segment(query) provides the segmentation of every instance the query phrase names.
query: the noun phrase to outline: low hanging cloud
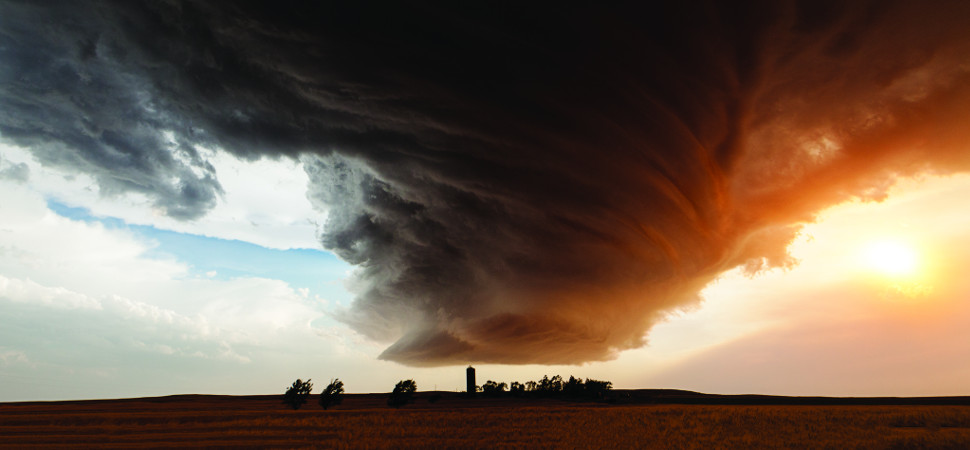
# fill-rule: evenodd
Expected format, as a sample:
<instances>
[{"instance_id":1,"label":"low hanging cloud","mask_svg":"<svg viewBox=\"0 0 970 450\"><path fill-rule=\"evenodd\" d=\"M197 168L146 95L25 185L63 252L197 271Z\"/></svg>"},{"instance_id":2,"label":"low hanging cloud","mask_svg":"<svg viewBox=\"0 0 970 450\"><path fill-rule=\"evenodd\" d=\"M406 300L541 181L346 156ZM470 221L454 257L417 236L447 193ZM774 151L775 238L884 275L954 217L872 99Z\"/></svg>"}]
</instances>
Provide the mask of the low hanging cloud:
<instances>
[{"instance_id":1,"label":"low hanging cloud","mask_svg":"<svg viewBox=\"0 0 970 450\"><path fill-rule=\"evenodd\" d=\"M339 317L367 337L391 343L380 357L410 365L493 363L577 363L614 358L619 351L644 345L647 331L669 312L698 302L697 291L724 271L741 265L751 273L794 263L785 250L802 225L823 208L855 198L880 200L898 177L927 173L947 174L970 169L970 27L970 5L965 2L755 2L747 5L676 2L601 9L502 5L462 9L392 5L176 1L147 3L75 1L57 5L7 1L0 9L0 136L30 149L41 163L92 174L104 193L137 192L148 196L165 214L186 220L203 218L223 191L201 148L216 148L244 158L301 158L310 180L308 197L328 214L321 244L357 267L355 303Z\"/></svg>"}]
</instances>

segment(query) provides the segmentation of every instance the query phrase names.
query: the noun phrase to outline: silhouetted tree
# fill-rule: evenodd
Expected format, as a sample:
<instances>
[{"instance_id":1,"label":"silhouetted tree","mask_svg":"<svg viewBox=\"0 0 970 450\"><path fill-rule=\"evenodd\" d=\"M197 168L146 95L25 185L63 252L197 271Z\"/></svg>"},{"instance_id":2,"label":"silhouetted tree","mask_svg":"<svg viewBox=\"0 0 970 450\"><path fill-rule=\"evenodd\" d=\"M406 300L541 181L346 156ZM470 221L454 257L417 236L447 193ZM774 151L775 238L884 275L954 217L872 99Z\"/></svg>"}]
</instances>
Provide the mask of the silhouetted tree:
<instances>
[{"instance_id":1,"label":"silhouetted tree","mask_svg":"<svg viewBox=\"0 0 970 450\"><path fill-rule=\"evenodd\" d=\"M612 389L612 383L609 381L605 381L595 380L587 378L584 384L584 393L586 397L597 400L601 400L607 397Z\"/></svg>"},{"instance_id":2,"label":"silhouetted tree","mask_svg":"<svg viewBox=\"0 0 970 450\"><path fill-rule=\"evenodd\" d=\"M343 382L338 379L334 379L330 383L321 393L319 399L320 405L326 410L330 406L342 403L344 391Z\"/></svg>"},{"instance_id":3,"label":"silhouetted tree","mask_svg":"<svg viewBox=\"0 0 970 450\"><path fill-rule=\"evenodd\" d=\"M525 395L525 385L522 384L516 381L513 381L510 386L510 394L515 397L521 397Z\"/></svg>"},{"instance_id":4,"label":"silhouetted tree","mask_svg":"<svg viewBox=\"0 0 970 450\"><path fill-rule=\"evenodd\" d=\"M580 397L584 395L584 384L582 379L578 379L572 376L570 376L568 380L563 385L562 390L564 395L571 397Z\"/></svg>"},{"instance_id":5,"label":"silhouetted tree","mask_svg":"<svg viewBox=\"0 0 970 450\"><path fill-rule=\"evenodd\" d=\"M310 378L305 382L298 378L285 392L282 399L283 403L291 407L295 410L300 408L304 404L306 403L312 389L312 384Z\"/></svg>"},{"instance_id":6,"label":"silhouetted tree","mask_svg":"<svg viewBox=\"0 0 970 450\"><path fill-rule=\"evenodd\" d=\"M525 383L525 391L528 392L533 392L537 391L537 386L538 386L536 382L530 380Z\"/></svg>"},{"instance_id":7,"label":"silhouetted tree","mask_svg":"<svg viewBox=\"0 0 970 450\"><path fill-rule=\"evenodd\" d=\"M396 408L404 405L413 402L413 395L416 391L416 383L410 379L408 380L403 380L397 383L388 399L388 405Z\"/></svg>"},{"instance_id":8,"label":"silhouetted tree","mask_svg":"<svg viewBox=\"0 0 970 450\"><path fill-rule=\"evenodd\" d=\"M507 384L503 382L502 383L498 383L489 379L482 387L482 391L483 395L490 397L497 397L502 395L505 391L507 387Z\"/></svg>"},{"instance_id":9,"label":"silhouetted tree","mask_svg":"<svg viewBox=\"0 0 970 450\"><path fill-rule=\"evenodd\" d=\"M545 375L537 384L536 391L542 396L555 396L560 394L562 390L562 384L563 384L561 376L557 375L551 378Z\"/></svg>"},{"instance_id":10,"label":"silhouetted tree","mask_svg":"<svg viewBox=\"0 0 970 450\"><path fill-rule=\"evenodd\" d=\"M549 385L549 389L553 394L557 394L562 391L563 381L561 375L556 375L551 378Z\"/></svg>"}]
</instances>

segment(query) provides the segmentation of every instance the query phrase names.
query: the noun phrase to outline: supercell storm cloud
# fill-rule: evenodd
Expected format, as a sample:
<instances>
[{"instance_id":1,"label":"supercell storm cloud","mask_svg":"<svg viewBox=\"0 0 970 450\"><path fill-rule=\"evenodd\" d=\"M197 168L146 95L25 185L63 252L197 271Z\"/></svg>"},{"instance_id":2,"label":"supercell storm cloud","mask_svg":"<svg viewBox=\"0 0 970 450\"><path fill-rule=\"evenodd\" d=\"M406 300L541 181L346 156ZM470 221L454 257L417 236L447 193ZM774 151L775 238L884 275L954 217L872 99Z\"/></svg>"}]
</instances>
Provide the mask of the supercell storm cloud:
<instances>
[{"instance_id":1,"label":"supercell storm cloud","mask_svg":"<svg viewBox=\"0 0 970 450\"><path fill-rule=\"evenodd\" d=\"M223 194L217 173L205 158L213 149L246 158L300 158L310 178L308 197L329 215L320 237L323 246L358 267L355 302L339 318L369 338L390 344L380 358L412 365L491 363L573 363L611 359L621 350L643 346L649 329L671 311L699 302L697 292L724 271L741 265L750 272L794 264L785 250L802 225L823 208L855 198L880 200L898 176L952 172L970 169L970 6L967 2L675 2L611 8L528 7L512 3L463 7L268 2L2 2L0 9L0 135L31 150L39 162L91 174L105 194L133 192L147 196L162 213L184 220L202 220Z\"/></svg>"}]
</instances>

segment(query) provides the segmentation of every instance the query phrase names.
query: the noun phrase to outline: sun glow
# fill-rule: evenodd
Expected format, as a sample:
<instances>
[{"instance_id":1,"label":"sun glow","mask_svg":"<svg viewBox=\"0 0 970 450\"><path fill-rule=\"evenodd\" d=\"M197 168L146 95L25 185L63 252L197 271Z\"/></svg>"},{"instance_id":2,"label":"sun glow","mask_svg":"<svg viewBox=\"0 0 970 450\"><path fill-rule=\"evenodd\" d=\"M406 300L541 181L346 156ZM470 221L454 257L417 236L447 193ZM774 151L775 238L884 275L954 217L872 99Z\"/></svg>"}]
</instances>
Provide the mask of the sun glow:
<instances>
[{"instance_id":1,"label":"sun glow","mask_svg":"<svg viewBox=\"0 0 970 450\"><path fill-rule=\"evenodd\" d=\"M896 277L912 276L918 271L919 257L917 253L912 247L897 241L876 241L869 244L864 251L865 266L873 271L887 276Z\"/></svg>"},{"instance_id":2,"label":"sun glow","mask_svg":"<svg viewBox=\"0 0 970 450\"><path fill-rule=\"evenodd\" d=\"M915 246L908 242L898 239L872 240L861 249L859 267L870 275L866 277L876 286L880 286L885 298L917 299L926 297L934 291L931 273L930 262L923 259L922 252Z\"/></svg>"}]
</instances>

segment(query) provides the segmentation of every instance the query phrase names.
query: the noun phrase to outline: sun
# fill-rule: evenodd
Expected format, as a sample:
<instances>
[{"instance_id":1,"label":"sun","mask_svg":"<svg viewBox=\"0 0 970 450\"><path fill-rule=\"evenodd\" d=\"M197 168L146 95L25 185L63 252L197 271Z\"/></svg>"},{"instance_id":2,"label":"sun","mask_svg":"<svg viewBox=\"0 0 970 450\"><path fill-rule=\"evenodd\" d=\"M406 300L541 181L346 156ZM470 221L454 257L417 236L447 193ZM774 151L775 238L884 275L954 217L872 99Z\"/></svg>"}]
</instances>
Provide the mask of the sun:
<instances>
[{"instance_id":1,"label":"sun","mask_svg":"<svg viewBox=\"0 0 970 450\"><path fill-rule=\"evenodd\" d=\"M871 271L890 277L906 277L914 275L919 269L919 255L912 247L902 242L889 240L870 242L864 249L864 265Z\"/></svg>"}]
</instances>

